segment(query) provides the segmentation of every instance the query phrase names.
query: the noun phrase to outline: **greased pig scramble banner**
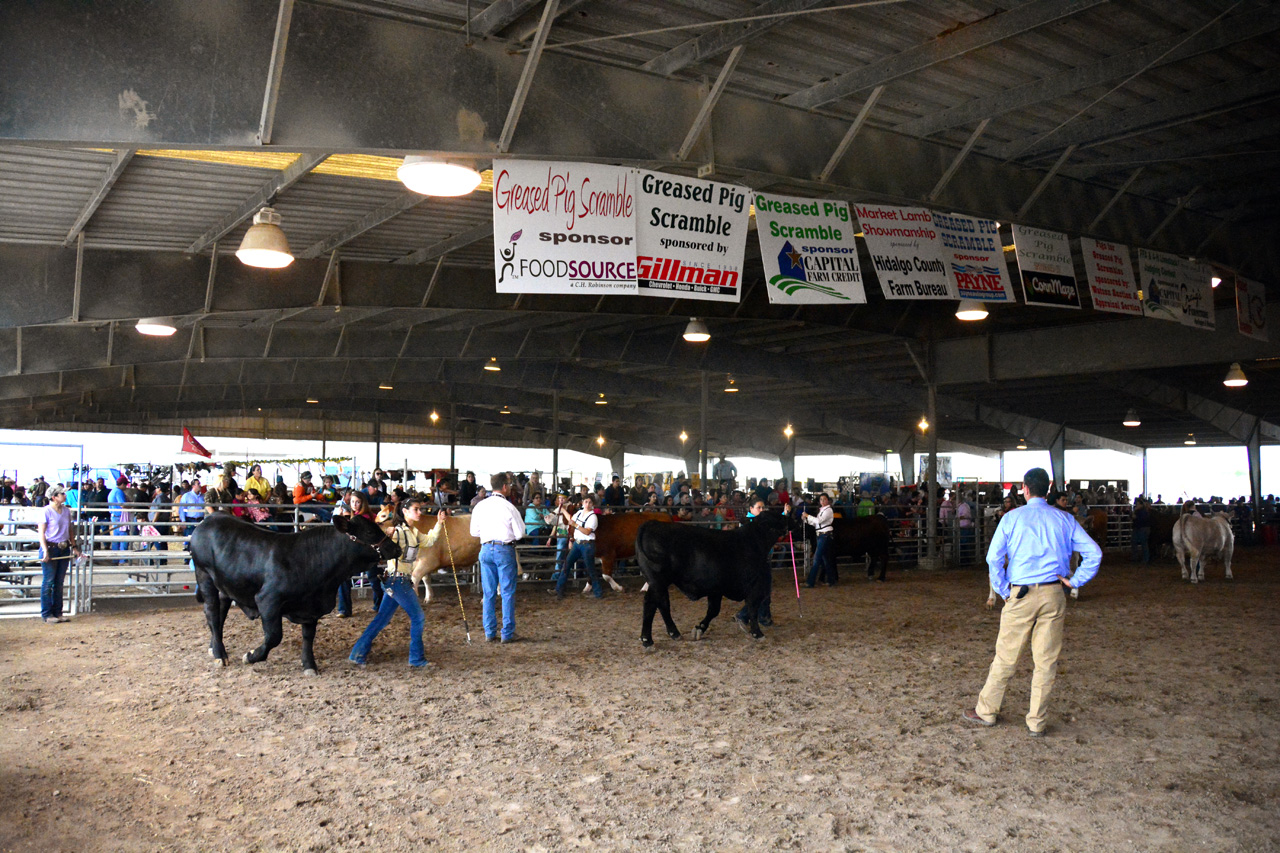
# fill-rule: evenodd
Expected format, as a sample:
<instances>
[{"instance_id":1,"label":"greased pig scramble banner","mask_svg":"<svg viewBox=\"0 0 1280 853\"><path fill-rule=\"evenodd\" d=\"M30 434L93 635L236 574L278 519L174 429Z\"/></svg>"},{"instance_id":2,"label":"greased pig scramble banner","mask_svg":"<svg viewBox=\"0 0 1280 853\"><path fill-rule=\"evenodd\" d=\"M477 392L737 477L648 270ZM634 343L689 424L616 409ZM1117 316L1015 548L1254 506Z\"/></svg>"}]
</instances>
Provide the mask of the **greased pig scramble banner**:
<instances>
[{"instance_id":1,"label":"greased pig scramble banner","mask_svg":"<svg viewBox=\"0 0 1280 853\"><path fill-rule=\"evenodd\" d=\"M927 209L865 204L854 207L876 274L886 299L958 299L955 288L943 255L942 243L931 214Z\"/></svg>"},{"instance_id":2,"label":"greased pig scramble banner","mask_svg":"<svg viewBox=\"0 0 1280 853\"><path fill-rule=\"evenodd\" d=\"M1080 309L1081 305L1075 274L1073 259L1066 234L1059 232L1014 224L1012 228L1016 255L1025 301L1029 305L1040 305Z\"/></svg>"},{"instance_id":3,"label":"greased pig scramble banner","mask_svg":"<svg viewBox=\"0 0 1280 853\"><path fill-rule=\"evenodd\" d=\"M493 203L496 292L563 294L635 294L637 290L636 237L636 171L628 168L580 163L494 160Z\"/></svg>"},{"instance_id":4,"label":"greased pig scramble banner","mask_svg":"<svg viewBox=\"0 0 1280 853\"><path fill-rule=\"evenodd\" d=\"M847 202L760 194L754 197L757 229L770 304L865 303L866 299L854 236L855 229Z\"/></svg>"},{"instance_id":5,"label":"greased pig scramble banner","mask_svg":"<svg viewBox=\"0 0 1280 853\"><path fill-rule=\"evenodd\" d=\"M996 223L991 220L981 219L958 214L946 214L933 212L933 223L940 236L944 256L959 298L992 302L1014 302L1014 293Z\"/></svg>"},{"instance_id":6,"label":"greased pig scramble banner","mask_svg":"<svg viewBox=\"0 0 1280 853\"><path fill-rule=\"evenodd\" d=\"M1093 305L1096 310L1139 316L1144 315L1132 269L1128 246L1081 237L1080 244Z\"/></svg>"},{"instance_id":7,"label":"greased pig scramble banner","mask_svg":"<svg viewBox=\"0 0 1280 853\"><path fill-rule=\"evenodd\" d=\"M747 230L749 221L748 190L740 186L640 170L637 198L636 255L638 292L645 295L732 302L739 302Z\"/></svg>"}]
</instances>

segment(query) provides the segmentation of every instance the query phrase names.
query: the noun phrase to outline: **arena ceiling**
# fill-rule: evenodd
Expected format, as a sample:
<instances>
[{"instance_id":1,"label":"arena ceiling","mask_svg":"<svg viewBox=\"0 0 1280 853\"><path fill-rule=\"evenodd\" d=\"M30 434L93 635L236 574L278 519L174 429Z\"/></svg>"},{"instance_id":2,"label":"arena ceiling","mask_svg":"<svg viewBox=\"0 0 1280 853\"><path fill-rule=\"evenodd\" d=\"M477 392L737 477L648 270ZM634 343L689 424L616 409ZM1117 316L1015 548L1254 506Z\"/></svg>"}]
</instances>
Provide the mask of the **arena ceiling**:
<instances>
[{"instance_id":1,"label":"arena ceiling","mask_svg":"<svg viewBox=\"0 0 1280 853\"><path fill-rule=\"evenodd\" d=\"M1280 4L1253 0L911 0L847 3L812 0L559 0L308 0L0 4L0 426L175 433L179 425L234 435L448 442L548 447L557 421L563 447L682 454L699 445L704 392L709 451L771 456L787 452L782 426L794 423L799 453L910 451L933 382L941 448L991 454L1016 446L1140 447L1280 441L1280 348L1238 335L1231 287L1218 288L1216 332L1099 313L1006 305L975 325L954 319L954 303L884 301L865 253L868 305L791 309L768 304L755 238L749 239L745 296L739 305L653 298L504 295L495 293L490 193L431 199L406 191L393 174L404 153L443 153L486 169L496 155L630 164L803 196L913 204L995 218L1014 221L1196 257L1266 284L1271 303L1280 301L1276 182L1280 159ZM232 256L255 210L273 200L298 261L282 272L247 269ZM180 330L168 340L137 336L134 320L171 316ZM705 317L713 340L691 346L679 337L689 316ZM1228 390L1220 382L1231 361L1243 363L1250 385ZM1142 427L1120 425L1130 407L1140 411Z\"/></svg>"}]
</instances>

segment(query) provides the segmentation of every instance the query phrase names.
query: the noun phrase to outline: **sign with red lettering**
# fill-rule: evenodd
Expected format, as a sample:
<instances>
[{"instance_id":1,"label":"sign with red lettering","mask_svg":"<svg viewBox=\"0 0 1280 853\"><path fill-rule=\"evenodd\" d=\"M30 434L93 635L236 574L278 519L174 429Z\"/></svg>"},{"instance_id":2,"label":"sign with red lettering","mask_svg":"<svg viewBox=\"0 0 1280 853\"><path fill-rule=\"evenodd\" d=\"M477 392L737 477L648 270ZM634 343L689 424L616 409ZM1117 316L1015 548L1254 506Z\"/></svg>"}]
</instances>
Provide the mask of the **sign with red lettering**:
<instances>
[{"instance_id":1,"label":"sign with red lettering","mask_svg":"<svg viewBox=\"0 0 1280 853\"><path fill-rule=\"evenodd\" d=\"M948 269L960 299L1014 303L1014 293L996 222L957 214L948 214L933 212L933 223L940 237Z\"/></svg>"},{"instance_id":2,"label":"sign with red lettering","mask_svg":"<svg viewBox=\"0 0 1280 853\"><path fill-rule=\"evenodd\" d=\"M1067 237L1064 233L1015 224L1012 227L1016 256L1026 304L1080 309L1081 305L1075 275L1074 264Z\"/></svg>"},{"instance_id":3,"label":"sign with red lettering","mask_svg":"<svg viewBox=\"0 0 1280 853\"><path fill-rule=\"evenodd\" d=\"M636 200L636 170L597 164L533 161L495 160L493 166L494 257L497 293L590 294L633 294L637 293Z\"/></svg>"},{"instance_id":4,"label":"sign with red lettering","mask_svg":"<svg viewBox=\"0 0 1280 853\"><path fill-rule=\"evenodd\" d=\"M1235 284L1238 319L1238 327L1241 334L1263 341L1268 341L1266 322L1266 298L1264 284L1241 277L1236 277Z\"/></svg>"},{"instance_id":5,"label":"sign with red lettering","mask_svg":"<svg viewBox=\"0 0 1280 853\"><path fill-rule=\"evenodd\" d=\"M1093 305L1096 310L1138 316L1142 316L1143 312L1127 246L1081 237L1080 244Z\"/></svg>"},{"instance_id":6,"label":"sign with red lettering","mask_svg":"<svg viewBox=\"0 0 1280 853\"><path fill-rule=\"evenodd\" d=\"M874 204L858 204L855 210L876 274L886 299L958 299L953 279L949 272L940 236L934 225L932 213L924 208L897 207Z\"/></svg>"}]
</instances>

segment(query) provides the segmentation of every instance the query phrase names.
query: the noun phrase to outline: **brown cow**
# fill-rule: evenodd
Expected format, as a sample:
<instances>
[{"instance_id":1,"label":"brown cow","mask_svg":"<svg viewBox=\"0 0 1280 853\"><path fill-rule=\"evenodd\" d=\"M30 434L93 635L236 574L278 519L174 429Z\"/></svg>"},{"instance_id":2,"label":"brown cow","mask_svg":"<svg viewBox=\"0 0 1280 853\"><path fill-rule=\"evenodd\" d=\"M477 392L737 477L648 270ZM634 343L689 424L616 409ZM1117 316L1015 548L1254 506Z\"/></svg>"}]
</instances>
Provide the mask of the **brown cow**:
<instances>
[{"instance_id":1,"label":"brown cow","mask_svg":"<svg viewBox=\"0 0 1280 853\"><path fill-rule=\"evenodd\" d=\"M1107 543L1108 521L1108 515L1106 511L1101 509L1093 509L1088 512L1083 527L1100 547L1105 549Z\"/></svg>"},{"instance_id":2,"label":"brown cow","mask_svg":"<svg viewBox=\"0 0 1280 853\"><path fill-rule=\"evenodd\" d=\"M613 579L612 575L617 562L635 556L635 548L636 536L640 526L648 521L665 522L674 522L673 517L669 513L655 512L625 512L600 515L596 534L596 556L600 559L602 576L615 592L621 592L625 589ZM586 588L590 589L589 581Z\"/></svg>"},{"instance_id":3,"label":"brown cow","mask_svg":"<svg viewBox=\"0 0 1280 853\"><path fill-rule=\"evenodd\" d=\"M412 578L415 585L440 568L461 569L472 567L478 561L481 545L480 540L470 534L470 515L448 516L444 535L438 536L435 542L429 545L425 544L425 538L437 524L437 515L424 513L419 518L415 526L423 541L412 571ZM384 509L378 515L377 522L389 535L397 523L389 517L388 510ZM430 601L430 583L424 583L424 601Z\"/></svg>"}]
</instances>

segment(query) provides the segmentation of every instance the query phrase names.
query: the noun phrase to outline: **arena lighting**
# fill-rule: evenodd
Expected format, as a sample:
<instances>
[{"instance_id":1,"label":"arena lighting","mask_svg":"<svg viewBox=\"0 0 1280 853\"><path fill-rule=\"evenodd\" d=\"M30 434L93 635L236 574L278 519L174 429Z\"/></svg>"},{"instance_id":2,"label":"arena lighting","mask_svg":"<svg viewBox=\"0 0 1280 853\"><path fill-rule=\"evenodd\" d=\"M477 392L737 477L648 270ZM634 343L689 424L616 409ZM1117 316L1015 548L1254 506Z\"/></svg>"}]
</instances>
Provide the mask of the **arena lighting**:
<instances>
[{"instance_id":1,"label":"arena lighting","mask_svg":"<svg viewBox=\"0 0 1280 853\"><path fill-rule=\"evenodd\" d=\"M280 226L282 219L273 207L264 207L254 216L253 224L246 232L236 253L237 258L246 265L259 268L276 269L285 267L292 263L294 258L290 251L286 236Z\"/></svg>"},{"instance_id":2,"label":"arena lighting","mask_svg":"<svg viewBox=\"0 0 1280 853\"><path fill-rule=\"evenodd\" d=\"M594 401L596 405L607 405L607 400L604 393L600 392L598 395L598 399Z\"/></svg>"},{"instance_id":3,"label":"arena lighting","mask_svg":"<svg viewBox=\"0 0 1280 853\"><path fill-rule=\"evenodd\" d=\"M700 343L709 341L710 335L707 327L704 322L693 316L689 321L683 334L683 339L688 342L695 343Z\"/></svg>"},{"instance_id":4,"label":"arena lighting","mask_svg":"<svg viewBox=\"0 0 1280 853\"><path fill-rule=\"evenodd\" d=\"M740 390L735 386L735 381L731 376L727 378L727 383L724 389L724 393L736 393Z\"/></svg>"},{"instance_id":5,"label":"arena lighting","mask_svg":"<svg viewBox=\"0 0 1280 853\"><path fill-rule=\"evenodd\" d=\"M140 318L135 325L135 330L140 334L152 336L172 336L176 331L176 327L172 324L170 320L163 318Z\"/></svg>"},{"instance_id":6,"label":"arena lighting","mask_svg":"<svg viewBox=\"0 0 1280 853\"><path fill-rule=\"evenodd\" d=\"M1188 438L1184 441L1184 445L1191 446L1196 446L1196 441L1193 433L1189 433Z\"/></svg>"},{"instance_id":7,"label":"arena lighting","mask_svg":"<svg viewBox=\"0 0 1280 853\"><path fill-rule=\"evenodd\" d=\"M381 384L378 386L380 390L393 390L393 386L389 384Z\"/></svg>"},{"instance_id":8,"label":"arena lighting","mask_svg":"<svg viewBox=\"0 0 1280 853\"><path fill-rule=\"evenodd\" d=\"M596 441L599 447L603 447L605 441L602 435L599 435Z\"/></svg>"},{"instance_id":9,"label":"arena lighting","mask_svg":"<svg viewBox=\"0 0 1280 853\"><path fill-rule=\"evenodd\" d=\"M679 436L682 444L688 441L688 435L683 429Z\"/></svg>"},{"instance_id":10,"label":"arena lighting","mask_svg":"<svg viewBox=\"0 0 1280 853\"><path fill-rule=\"evenodd\" d=\"M440 417L434 409L430 414L430 419L433 425L437 423Z\"/></svg>"},{"instance_id":11,"label":"arena lighting","mask_svg":"<svg viewBox=\"0 0 1280 853\"><path fill-rule=\"evenodd\" d=\"M305 402L309 404L317 404L319 403L318 399L311 398L307 398Z\"/></svg>"},{"instance_id":12,"label":"arena lighting","mask_svg":"<svg viewBox=\"0 0 1280 853\"><path fill-rule=\"evenodd\" d=\"M1240 362L1232 363L1226 376L1223 381L1224 386L1231 387L1242 387L1248 384L1248 380L1241 368Z\"/></svg>"},{"instance_id":13,"label":"arena lighting","mask_svg":"<svg viewBox=\"0 0 1280 853\"><path fill-rule=\"evenodd\" d=\"M963 321L975 321L984 319L989 315L984 303L976 300L966 299L961 299L955 313L956 318Z\"/></svg>"},{"instance_id":14,"label":"arena lighting","mask_svg":"<svg viewBox=\"0 0 1280 853\"><path fill-rule=\"evenodd\" d=\"M468 166L450 163L420 155L407 155L397 171L397 178L411 191L424 195L453 197L469 194L480 184L482 178L479 172Z\"/></svg>"},{"instance_id":15,"label":"arena lighting","mask_svg":"<svg viewBox=\"0 0 1280 853\"><path fill-rule=\"evenodd\" d=\"M1130 408L1121 424L1127 427L1136 427L1141 425L1141 421L1137 412L1136 408Z\"/></svg>"},{"instance_id":16,"label":"arena lighting","mask_svg":"<svg viewBox=\"0 0 1280 853\"><path fill-rule=\"evenodd\" d=\"M507 405L504 405L500 411L499 414L503 415L507 415L511 414L511 413Z\"/></svg>"},{"instance_id":17,"label":"arena lighting","mask_svg":"<svg viewBox=\"0 0 1280 853\"><path fill-rule=\"evenodd\" d=\"M920 420L917 425L921 432L927 432L930 426L926 416L922 416L921 420Z\"/></svg>"},{"instance_id":18,"label":"arena lighting","mask_svg":"<svg viewBox=\"0 0 1280 853\"><path fill-rule=\"evenodd\" d=\"M1216 289L1220 286L1222 282L1221 278L1217 276L1213 276L1211 279L1211 284L1212 288Z\"/></svg>"},{"instance_id":19,"label":"arena lighting","mask_svg":"<svg viewBox=\"0 0 1280 853\"><path fill-rule=\"evenodd\" d=\"M794 431L791 423L788 423L784 429L783 432L787 439L791 439L794 434Z\"/></svg>"},{"instance_id":20,"label":"arena lighting","mask_svg":"<svg viewBox=\"0 0 1280 853\"><path fill-rule=\"evenodd\" d=\"M1027 450L1028 446L1025 439L1020 439L1019 443L1015 447L1019 450Z\"/></svg>"},{"instance_id":21,"label":"arena lighting","mask_svg":"<svg viewBox=\"0 0 1280 853\"><path fill-rule=\"evenodd\" d=\"M498 363L496 357L491 357L488 363L484 364L484 369L488 371L500 372L501 368Z\"/></svg>"}]
</instances>

